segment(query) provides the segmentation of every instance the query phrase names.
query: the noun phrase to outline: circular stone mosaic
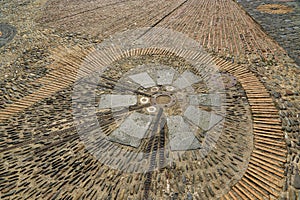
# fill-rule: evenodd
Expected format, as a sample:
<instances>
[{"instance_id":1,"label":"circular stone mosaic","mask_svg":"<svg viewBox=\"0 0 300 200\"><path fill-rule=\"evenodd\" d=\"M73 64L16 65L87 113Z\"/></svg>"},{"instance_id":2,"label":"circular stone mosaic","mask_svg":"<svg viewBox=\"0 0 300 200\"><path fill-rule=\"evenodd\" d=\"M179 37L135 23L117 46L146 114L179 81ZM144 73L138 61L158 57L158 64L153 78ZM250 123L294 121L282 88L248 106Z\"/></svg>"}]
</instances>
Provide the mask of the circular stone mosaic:
<instances>
[{"instance_id":1,"label":"circular stone mosaic","mask_svg":"<svg viewBox=\"0 0 300 200\"><path fill-rule=\"evenodd\" d=\"M15 27L12 26L7 24L0 23L0 47L4 46L6 44L13 39L16 33L16 31Z\"/></svg>"},{"instance_id":2,"label":"circular stone mosaic","mask_svg":"<svg viewBox=\"0 0 300 200\"><path fill-rule=\"evenodd\" d=\"M77 129L86 149L102 163L112 168L130 173L147 173L144 183L143 199L148 199L151 195L150 188L154 181L161 189L168 180L177 183L185 190L203 191L203 197L220 197L228 192L230 188L241 178L247 167L253 146L253 139L249 104L246 99L245 92L239 83L227 73L221 72L215 64L203 50L194 48L198 45L181 34L166 30L159 29L161 40L175 41L180 38L183 42L178 48L172 43L158 41L158 48L150 49L145 41L135 41L130 54L114 60L106 67L100 68L101 52L108 47L104 44L99 46L97 51L83 62L81 69L93 69L98 62L97 70L79 79L74 88L73 99L74 115L77 122ZM120 38L125 36L131 39L137 36L142 32L130 32L112 39L111 43L118 46L123 44L126 49L126 40ZM173 49L159 51L161 43L165 49L171 44ZM188 54L179 54L180 48L184 48ZM180 195L175 190L168 193L175 195ZM174 174L172 180L169 180L168 173ZM144 51L134 48L144 46ZM163 180L157 182L158 177Z\"/></svg>"},{"instance_id":3,"label":"circular stone mosaic","mask_svg":"<svg viewBox=\"0 0 300 200\"><path fill-rule=\"evenodd\" d=\"M237 85L230 90L220 89L220 84L210 85L206 83L207 74L202 74L193 65L189 64L182 58L175 56L166 56L158 54L130 57L118 60L105 70L96 84L92 84L91 77L82 80L84 91L84 98L79 98L76 107L80 107L79 113L84 113L84 117L78 117L85 122L79 125L84 128L79 130L88 150L97 157L99 161L113 168L132 173L149 173L152 177L144 181L155 181L158 177L153 172L161 169L161 178L167 181L166 172L175 175L173 180L184 187L187 183L197 191L206 190L217 196L227 193L230 187L241 177L247 166L252 148L252 133L249 103L240 98L246 94L241 86ZM93 102L97 117L97 121L87 119L88 113L83 111L91 102L85 99L88 95L88 91L92 91L96 94ZM90 131L91 126L85 126L82 124L98 124ZM235 95L240 97L235 100ZM155 59L156 63L152 63ZM220 77L220 81L224 80ZM230 115L226 115L227 111Z\"/></svg>"},{"instance_id":4,"label":"circular stone mosaic","mask_svg":"<svg viewBox=\"0 0 300 200\"><path fill-rule=\"evenodd\" d=\"M257 9L258 11L271 14L285 14L293 11L293 7L292 9L291 7L280 4L264 4L257 7Z\"/></svg>"}]
</instances>

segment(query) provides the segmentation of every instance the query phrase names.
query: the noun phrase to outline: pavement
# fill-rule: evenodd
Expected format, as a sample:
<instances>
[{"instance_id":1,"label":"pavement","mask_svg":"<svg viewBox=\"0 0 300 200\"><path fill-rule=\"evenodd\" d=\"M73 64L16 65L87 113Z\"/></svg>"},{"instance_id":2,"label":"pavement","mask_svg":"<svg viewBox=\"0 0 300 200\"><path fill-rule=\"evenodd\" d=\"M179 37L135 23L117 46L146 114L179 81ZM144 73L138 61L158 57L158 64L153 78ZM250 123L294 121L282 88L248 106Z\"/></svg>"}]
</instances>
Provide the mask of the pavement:
<instances>
[{"instance_id":1,"label":"pavement","mask_svg":"<svg viewBox=\"0 0 300 200\"><path fill-rule=\"evenodd\" d=\"M299 58L299 1L287 0L258 1L204 0L167 1L77 0L42 0L0 1L0 95L0 199L225 199L300 199L299 152L300 147L299 128L300 103Z\"/></svg>"}]
</instances>

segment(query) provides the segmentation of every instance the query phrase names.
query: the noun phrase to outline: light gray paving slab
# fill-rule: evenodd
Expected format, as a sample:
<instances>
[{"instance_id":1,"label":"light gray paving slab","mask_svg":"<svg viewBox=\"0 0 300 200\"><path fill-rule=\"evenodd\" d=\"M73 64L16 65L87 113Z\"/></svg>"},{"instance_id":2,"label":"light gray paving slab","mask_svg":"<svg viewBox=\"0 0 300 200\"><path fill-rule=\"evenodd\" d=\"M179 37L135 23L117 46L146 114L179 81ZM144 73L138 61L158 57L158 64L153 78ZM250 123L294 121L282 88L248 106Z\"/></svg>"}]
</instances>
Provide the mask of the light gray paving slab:
<instances>
[{"instance_id":1,"label":"light gray paving slab","mask_svg":"<svg viewBox=\"0 0 300 200\"><path fill-rule=\"evenodd\" d=\"M145 88L153 87L157 84L155 82L150 76L147 72L144 72L142 73L131 75L128 77L131 79L135 82L139 84L140 85Z\"/></svg>"},{"instance_id":2,"label":"light gray paving slab","mask_svg":"<svg viewBox=\"0 0 300 200\"><path fill-rule=\"evenodd\" d=\"M137 103L137 96L133 95L115 95L110 94L106 95L101 95L100 101L99 104L99 109L111 108L126 107L127 107L138 104Z\"/></svg>"},{"instance_id":3,"label":"light gray paving slab","mask_svg":"<svg viewBox=\"0 0 300 200\"><path fill-rule=\"evenodd\" d=\"M215 113L204 111L206 110L202 110L195 106L189 106L186 110L184 114L184 116L194 124L199 127L206 131L209 130L220 122L223 118L222 116L214 114Z\"/></svg>"},{"instance_id":4,"label":"light gray paving slab","mask_svg":"<svg viewBox=\"0 0 300 200\"><path fill-rule=\"evenodd\" d=\"M199 82L200 81L200 77L199 77L193 73L188 70L186 71L182 74L180 76L178 79L174 81L173 85L178 88L181 89L182 89L192 86L194 84Z\"/></svg>"},{"instance_id":5,"label":"light gray paving slab","mask_svg":"<svg viewBox=\"0 0 300 200\"><path fill-rule=\"evenodd\" d=\"M174 77L175 73L175 70L170 68L171 69L167 69L159 70L157 72L157 84L160 85L171 85L173 82Z\"/></svg>"},{"instance_id":6,"label":"light gray paving slab","mask_svg":"<svg viewBox=\"0 0 300 200\"><path fill-rule=\"evenodd\" d=\"M136 147L136 148L140 145L141 139L143 139L149 128L153 119L153 117L152 116L138 113L134 113L124 120L124 121L117 129L113 131L109 137L109 140L134 147Z\"/></svg>"},{"instance_id":7,"label":"light gray paving slab","mask_svg":"<svg viewBox=\"0 0 300 200\"><path fill-rule=\"evenodd\" d=\"M197 95L190 95L189 97L189 101L190 105L195 105L214 106L221 106L221 96L218 94L201 94Z\"/></svg>"},{"instance_id":8,"label":"light gray paving slab","mask_svg":"<svg viewBox=\"0 0 300 200\"><path fill-rule=\"evenodd\" d=\"M169 133L169 137L170 145L172 151L180 151L193 150L201 148L201 145L198 140L194 135L192 131L189 124L185 122L182 116L171 116L173 117L168 117L167 121Z\"/></svg>"}]
</instances>

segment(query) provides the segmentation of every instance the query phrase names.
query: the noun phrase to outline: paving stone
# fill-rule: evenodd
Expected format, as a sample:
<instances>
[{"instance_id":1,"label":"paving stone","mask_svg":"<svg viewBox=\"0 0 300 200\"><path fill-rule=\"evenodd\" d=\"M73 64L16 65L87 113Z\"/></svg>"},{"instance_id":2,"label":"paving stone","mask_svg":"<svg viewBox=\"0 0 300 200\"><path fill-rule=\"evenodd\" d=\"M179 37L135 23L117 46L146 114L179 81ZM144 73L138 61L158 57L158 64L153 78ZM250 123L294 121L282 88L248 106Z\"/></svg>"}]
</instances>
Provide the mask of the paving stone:
<instances>
[{"instance_id":1,"label":"paving stone","mask_svg":"<svg viewBox=\"0 0 300 200\"><path fill-rule=\"evenodd\" d=\"M157 84L160 85L171 85L173 82L174 77L175 73L175 70L173 69L163 69L165 70L161 70L157 71Z\"/></svg>"},{"instance_id":2,"label":"paving stone","mask_svg":"<svg viewBox=\"0 0 300 200\"><path fill-rule=\"evenodd\" d=\"M196 83L200 82L200 78L196 75L193 73L189 71L185 71L181 76L180 74L180 77L174 81L173 85L178 88L181 89L183 89L191 86Z\"/></svg>"},{"instance_id":3,"label":"paving stone","mask_svg":"<svg viewBox=\"0 0 300 200\"><path fill-rule=\"evenodd\" d=\"M198 108L194 106L189 106L186 110L184 114L184 116L194 124L199 127L206 131L209 130L215 126L222 120L223 120L223 117L210 112L205 111Z\"/></svg>"},{"instance_id":4,"label":"paving stone","mask_svg":"<svg viewBox=\"0 0 300 200\"><path fill-rule=\"evenodd\" d=\"M199 105L208 106L221 106L222 98L221 100L221 95L215 94L202 94L198 95L190 95L189 97L189 101L190 105L194 105L195 106Z\"/></svg>"},{"instance_id":5,"label":"paving stone","mask_svg":"<svg viewBox=\"0 0 300 200\"><path fill-rule=\"evenodd\" d=\"M120 126L120 127L113 131L109 137L109 140L134 147L138 147L140 145L141 139L143 139L148 130L150 125L152 121L153 120L151 116L137 113L133 113L127 118L125 120Z\"/></svg>"},{"instance_id":6,"label":"paving stone","mask_svg":"<svg viewBox=\"0 0 300 200\"><path fill-rule=\"evenodd\" d=\"M298 170L297 170L295 175L294 178L293 186L297 189L300 189L300 176Z\"/></svg>"},{"instance_id":7,"label":"paving stone","mask_svg":"<svg viewBox=\"0 0 300 200\"><path fill-rule=\"evenodd\" d=\"M172 151L181 151L197 149L201 148L201 146L199 142L194 135L190 128L190 125L184 121L183 117L179 116L171 116L173 117L168 117L167 122L169 129L169 134L170 146Z\"/></svg>"},{"instance_id":8,"label":"paving stone","mask_svg":"<svg viewBox=\"0 0 300 200\"><path fill-rule=\"evenodd\" d=\"M144 72L142 73L128 76L132 79L132 80L140 85L145 88L147 88L154 87L156 84L154 80L150 77L148 73Z\"/></svg>"},{"instance_id":9,"label":"paving stone","mask_svg":"<svg viewBox=\"0 0 300 200\"><path fill-rule=\"evenodd\" d=\"M138 104L137 103L137 96L133 95L101 95L101 97L99 105L99 109L110 108L114 108L127 107Z\"/></svg>"}]
</instances>

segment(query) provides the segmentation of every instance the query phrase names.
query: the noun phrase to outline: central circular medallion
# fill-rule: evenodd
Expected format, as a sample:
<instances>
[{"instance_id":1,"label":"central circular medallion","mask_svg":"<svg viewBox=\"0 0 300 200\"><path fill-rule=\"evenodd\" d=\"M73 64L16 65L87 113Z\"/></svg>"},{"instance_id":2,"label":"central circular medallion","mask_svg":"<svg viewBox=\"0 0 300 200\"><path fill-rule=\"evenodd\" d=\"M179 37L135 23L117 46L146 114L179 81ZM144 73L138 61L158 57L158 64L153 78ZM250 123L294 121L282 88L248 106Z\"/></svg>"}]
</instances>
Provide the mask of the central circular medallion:
<instances>
[{"instance_id":1,"label":"central circular medallion","mask_svg":"<svg viewBox=\"0 0 300 200\"><path fill-rule=\"evenodd\" d=\"M160 96L156 97L156 102L161 105L166 105L170 103L171 101L171 97L168 95L167 95L161 94L163 95L158 95Z\"/></svg>"},{"instance_id":2,"label":"central circular medallion","mask_svg":"<svg viewBox=\"0 0 300 200\"><path fill-rule=\"evenodd\" d=\"M169 107L173 106L176 102L176 99L172 94L168 93L158 93L154 95L153 94L152 101L153 105L157 105L161 107Z\"/></svg>"}]
</instances>

